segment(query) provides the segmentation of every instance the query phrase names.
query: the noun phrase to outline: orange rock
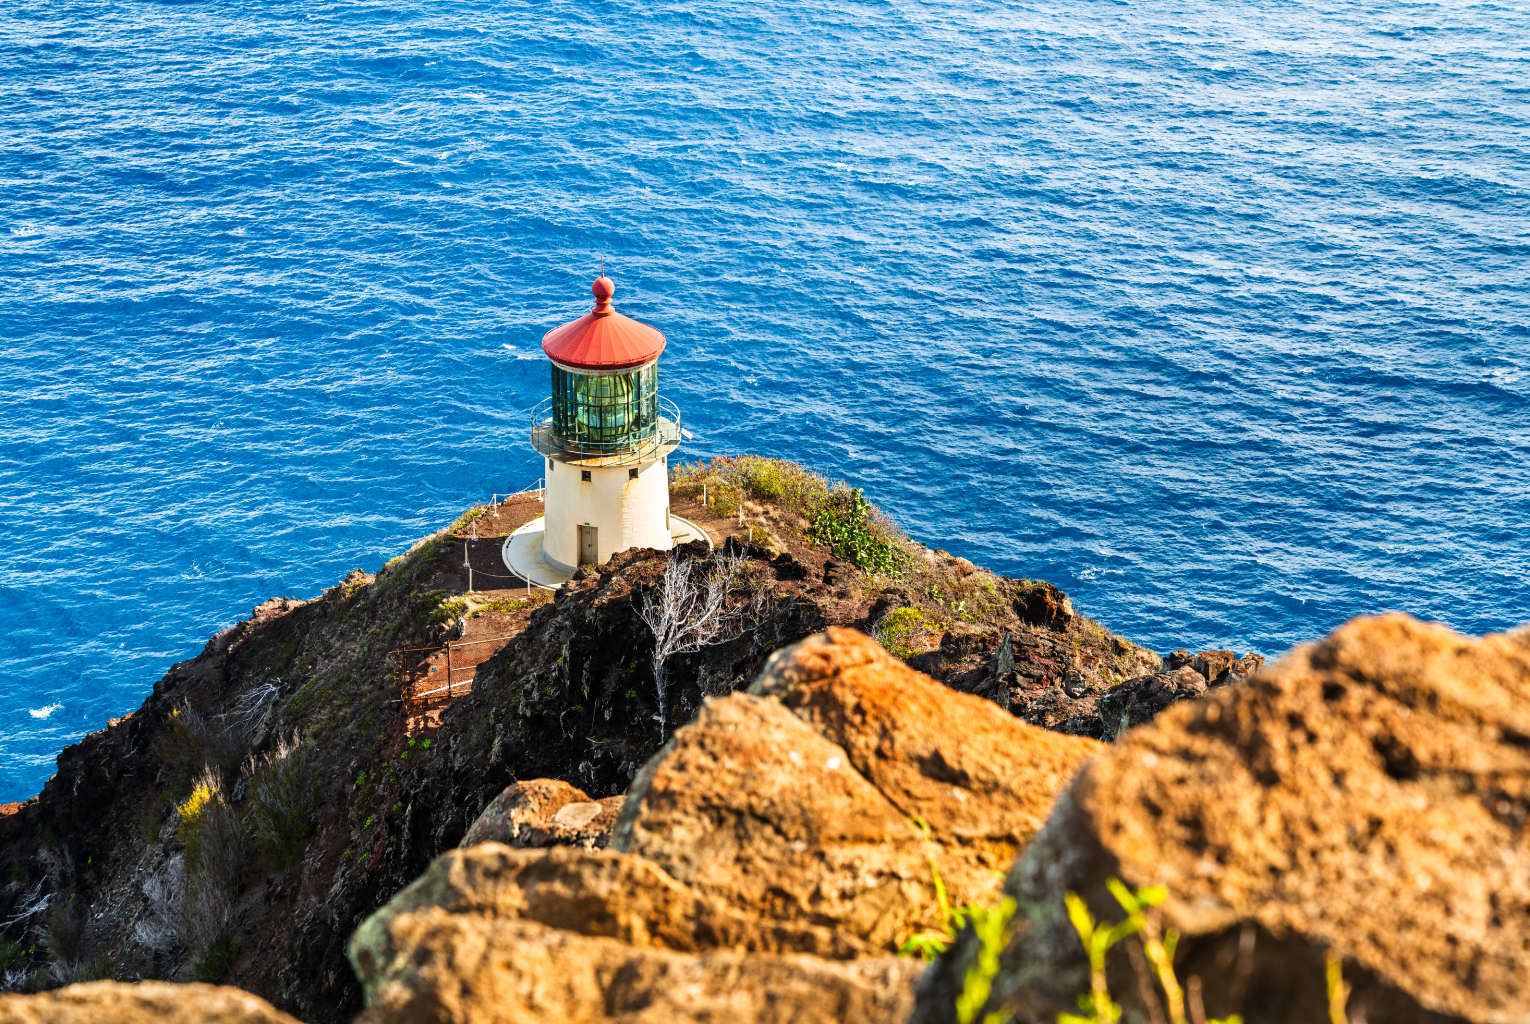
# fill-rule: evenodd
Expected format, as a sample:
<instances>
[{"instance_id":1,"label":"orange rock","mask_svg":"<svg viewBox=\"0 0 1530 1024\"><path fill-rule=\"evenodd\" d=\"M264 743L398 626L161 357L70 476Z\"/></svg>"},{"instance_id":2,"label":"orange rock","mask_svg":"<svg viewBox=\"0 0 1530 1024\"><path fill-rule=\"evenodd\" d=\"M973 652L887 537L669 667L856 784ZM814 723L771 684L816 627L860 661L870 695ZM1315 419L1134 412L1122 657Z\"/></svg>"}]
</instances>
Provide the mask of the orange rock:
<instances>
[{"instance_id":1,"label":"orange rock","mask_svg":"<svg viewBox=\"0 0 1530 1024\"><path fill-rule=\"evenodd\" d=\"M259 997L233 987L198 984L175 984L151 981L131 984L100 980L29 996L10 994L0 995L0 1024L301 1024L294 1018L275 1009Z\"/></svg>"},{"instance_id":2,"label":"orange rock","mask_svg":"<svg viewBox=\"0 0 1530 1024\"><path fill-rule=\"evenodd\" d=\"M914 961L889 957L849 962L828 961L809 956L717 952L689 954L549 928L531 921L451 914L436 907L394 917L389 924L390 942L408 952L373 997L356 1024L546 1024L552 1022L643 1024L880 1024L904 1019L912 1006L914 986L924 966Z\"/></svg>"},{"instance_id":3,"label":"orange rock","mask_svg":"<svg viewBox=\"0 0 1530 1024\"><path fill-rule=\"evenodd\" d=\"M1530 1020L1530 716L1530 636L1523 632L1472 639L1400 615L1355 619L1318 645L1298 648L1250 684L1218 689L1204 700L1176 706L1086 767L1010 876L1008 891L1033 909L1028 928L1008 954L994 994L1022 1008L1018 1020L1050 1020L1088 986L1080 946L1062 910L1063 892L1078 891L1104 919L1124 917L1102 884L1112 874L1132 885L1167 884L1166 922L1181 931L1181 977L1200 976L1210 1016L1241 1010L1249 1024L1325 1018L1324 949L1340 954L1351 986L1350 1017L1391 1024L1461 1020L1484 1024ZM917 1022L948 1021L968 948L941 962L921 1000ZM1137 986L1122 957L1112 981L1119 999L1134 1004Z\"/></svg>"},{"instance_id":4,"label":"orange rock","mask_svg":"<svg viewBox=\"0 0 1530 1024\"><path fill-rule=\"evenodd\" d=\"M518 918L591 936L611 937L636 946L656 946L684 952L725 949L743 952L803 952L836 959L850 959L867 952L861 944L821 926L762 921L685 888L650 861L613 852L570 849L527 850L487 843L446 853L358 929L350 943L350 956L368 994L380 985L402 953L389 940L389 922L397 916L435 907L450 913L506 919Z\"/></svg>"},{"instance_id":5,"label":"orange rock","mask_svg":"<svg viewBox=\"0 0 1530 1024\"><path fill-rule=\"evenodd\" d=\"M596 801L574 786L557 779L535 779L512 784L491 802L474 822L460 843L463 848L491 840L517 847L577 846L587 850L605 847L623 799L620 795Z\"/></svg>"},{"instance_id":6,"label":"orange rock","mask_svg":"<svg viewBox=\"0 0 1530 1024\"><path fill-rule=\"evenodd\" d=\"M1055 800L1085 761L1107 748L1096 740L1063 735L1021 722L989 700L954 691L892 657L876 642L854 630L834 628L775 654L749 692L776 697L824 737L846 749L854 766L906 816L919 816L929 823L941 845L962 847L992 870L1006 871L1018 851L1043 826Z\"/></svg>"},{"instance_id":7,"label":"orange rock","mask_svg":"<svg viewBox=\"0 0 1530 1024\"><path fill-rule=\"evenodd\" d=\"M850 630L834 629L775 654L751 692L711 701L634 780L612 846L653 859L681 882L747 912L774 919L829 924L874 947L895 947L915 931L941 925L928 858L932 851L955 905L996 900L1003 872L1044 819L1051 802L1080 764L1103 747L1092 740L1061 736L1019 722L990 702L950 690L893 658L867 637ZM933 848L922 839L913 819L922 819L932 827Z\"/></svg>"}]
</instances>

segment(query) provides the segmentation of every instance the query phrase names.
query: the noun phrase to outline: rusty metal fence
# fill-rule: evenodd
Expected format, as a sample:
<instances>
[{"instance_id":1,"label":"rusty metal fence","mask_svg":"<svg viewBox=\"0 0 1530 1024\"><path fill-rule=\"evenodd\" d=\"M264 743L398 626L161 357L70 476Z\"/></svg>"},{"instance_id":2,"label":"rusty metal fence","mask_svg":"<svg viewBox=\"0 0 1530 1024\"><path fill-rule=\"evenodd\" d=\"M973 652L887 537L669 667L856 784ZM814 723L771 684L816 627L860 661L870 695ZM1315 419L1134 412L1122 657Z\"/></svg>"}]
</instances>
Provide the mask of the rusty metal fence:
<instances>
[{"instance_id":1,"label":"rusty metal fence","mask_svg":"<svg viewBox=\"0 0 1530 1024\"><path fill-rule=\"evenodd\" d=\"M395 668L395 676L400 688L400 701L410 710L424 709L439 704L445 704L471 691L477 668L486 658L468 665L453 665L453 651L485 644L505 643L515 637L511 635L418 648L405 648L392 652ZM419 671L430 665L432 654L444 652L444 671L430 666L427 671ZM461 678L463 673L472 673L465 678Z\"/></svg>"}]
</instances>

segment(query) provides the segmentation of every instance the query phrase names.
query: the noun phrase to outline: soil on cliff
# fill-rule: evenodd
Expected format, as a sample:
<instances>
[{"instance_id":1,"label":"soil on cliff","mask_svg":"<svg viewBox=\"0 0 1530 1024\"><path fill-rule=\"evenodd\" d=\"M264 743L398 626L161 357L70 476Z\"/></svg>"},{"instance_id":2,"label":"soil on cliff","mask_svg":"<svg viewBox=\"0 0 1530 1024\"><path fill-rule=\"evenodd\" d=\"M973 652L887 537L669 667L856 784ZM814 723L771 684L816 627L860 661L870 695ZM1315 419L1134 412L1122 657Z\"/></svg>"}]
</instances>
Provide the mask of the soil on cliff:
<instances>
[{"instance_id":1,"label":"soil on cliff","mask_svg":"<svg viewBox=\"0 0 1530 1024\"><path fill-rule=\"evenodd\" d=\"M732 639L668 659L665 698L659 700L651 658L655 639L639 613L658 593L671 555L646 549L625 552L552 594L526 591L504 576L498 553L503 536L541 511L530 498L475 509L370 576L358 569L314 600L273 599L168 672L141 707L60 753L57 772L37 798L0 810L0 913L10 986L35 989L94 977L196 979L239 985L312 1024L349 1020L361 1007L361 990L345 958L345 941L358 924L462 838L471 822L508 783L532 778L561 778L597 798L622 792L673 729L692 719L705 698L747 688L773 651L833 625L874 634L892 653L955 688L988 697L1037 725L1107 739L1173 701L1240 675L1231 652L1209 652L1169 673L1163 659L1077 613L1051 584L998 577L960 559L910 542L855 493L781 462L723 459L675 473L673 511L704 526L720 553L738 557L731 600L748 606ZM401 685L436 666L430 658L400 662L392 652L436 645L444 638L485 640L468 693L429 710L400 701ZM718 557L696 544L674 556L714 567ZM468 594L465 557L474 568L477 591Z\"/></svg>"}]
</instances>

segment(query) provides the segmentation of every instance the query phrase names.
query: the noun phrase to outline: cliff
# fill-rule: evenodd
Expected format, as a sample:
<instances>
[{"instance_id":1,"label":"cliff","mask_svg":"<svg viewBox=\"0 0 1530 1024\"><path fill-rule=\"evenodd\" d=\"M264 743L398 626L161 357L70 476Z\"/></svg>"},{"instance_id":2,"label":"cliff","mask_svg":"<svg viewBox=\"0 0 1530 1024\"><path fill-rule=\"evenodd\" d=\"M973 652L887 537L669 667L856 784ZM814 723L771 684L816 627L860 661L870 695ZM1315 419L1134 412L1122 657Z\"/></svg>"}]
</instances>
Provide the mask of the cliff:
<instances>
[{"instance_id":1,"label":"cliff","mask_svg":"<svg viewBox=\"0 0 1530 1024\"><path fill-rule=\"evenodd\" d=\"M362 1009L362 989L346 958L346 942L360 924L458 842L493 799L516 780L561 779L596 799L623 793L676 729L695 719L705 700L747 689L774 651L832 627L854 627L950 688L980 697L1020 720L1081 737L1109 740L1175 701L1248 675L1260 661L1226 652L1176 653L1172 664L1077 613L1064 593L1043 582L1007 579L907 540L855 492L771 459L740 459L684 468L674 481L674 510L708 529L718 549L677 552L709 573L727 564L726 600L735 627L722 641L666 660L662 700L652 662L653 636L641 614L663 587L668 554L630 550L550 596L503 586L499 539L541 510L525 498L473 510L371 575L357 570L313 600L272 599L167 673L141 707L60 753L57 773L38 797L0 812L0 913L6 986L28 991L97 978L195 980L236 985L313 1024L348 1020ZM394 653L437 645L445 638L486 642L457 656L475 671L468 692L430 707L401 700L404 684L431 676L432 655ZM469 594L463 554L473 561L478 589Z\"/></svg>"}]
</instances>

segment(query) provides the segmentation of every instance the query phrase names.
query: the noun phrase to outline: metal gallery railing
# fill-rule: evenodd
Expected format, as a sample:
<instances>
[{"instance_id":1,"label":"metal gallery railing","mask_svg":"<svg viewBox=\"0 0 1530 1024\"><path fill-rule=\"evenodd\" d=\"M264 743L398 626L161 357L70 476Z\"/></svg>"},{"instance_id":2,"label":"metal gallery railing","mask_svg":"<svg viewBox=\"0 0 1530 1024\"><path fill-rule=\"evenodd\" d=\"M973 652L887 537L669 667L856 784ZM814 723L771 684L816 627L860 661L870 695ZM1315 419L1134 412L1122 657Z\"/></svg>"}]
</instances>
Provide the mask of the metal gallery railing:
<instances>
[{"instance_id":1,"label":"metal gallery railing","mask_svg":"<svg viewBox=\"0 0 1530 1024\"><path fill-rule=\"evenodd\" d=\"M651 433L644 436L627 435L615 440L607 440L584 435L579 432L577 417L574 437L558 433L553 416L553 398L545 399L533 408L530 415L530 428L533 447L542 453L595 458L621 456L639 458L672 444L677 444L684 435L681 413L677 406L663 397L658 397L659 415Z\"/></svg>"}]
</instances>

